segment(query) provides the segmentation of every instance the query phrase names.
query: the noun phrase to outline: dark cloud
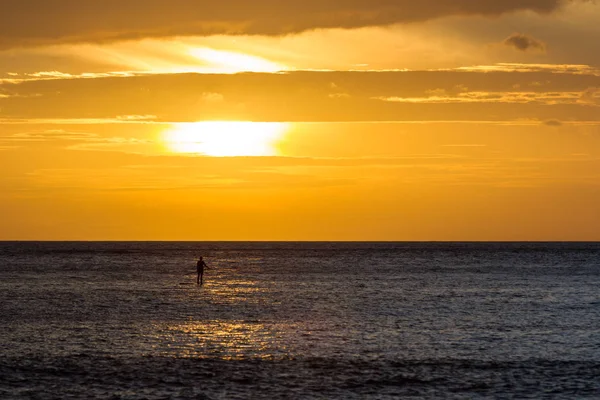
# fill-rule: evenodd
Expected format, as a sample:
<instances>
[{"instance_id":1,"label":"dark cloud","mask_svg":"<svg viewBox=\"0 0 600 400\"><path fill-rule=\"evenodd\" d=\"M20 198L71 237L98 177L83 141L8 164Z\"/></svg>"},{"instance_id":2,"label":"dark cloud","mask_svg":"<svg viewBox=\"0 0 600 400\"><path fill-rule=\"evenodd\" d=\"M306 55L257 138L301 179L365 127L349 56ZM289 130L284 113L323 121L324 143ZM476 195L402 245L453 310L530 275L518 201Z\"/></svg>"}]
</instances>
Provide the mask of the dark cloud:
<instances>
[{"instance_id":1,"label":"dark cloud","mask_svg":"<svg viewBox=\"0 0 600 400\"><path fill-rule=\"evenodd\" d=\"M541 41L525 34L515 33L504 40L504 44L508 46L516 49L522 51L535 51L546 52L546 45Z\"/></svg>"},{"instance_id":2,"label":"dark cloud","mask_svg":"<svg viewBox=\"0 0 600 400\"><path fill-rule=\"evenodd\" d=\"M550 127L559 127L563 126L563 124L560 120L552 119L550 120L544 121L543 124Z\"/></svg>"},{"instance_id":3,"label":"dark cloud","mask_svg":"<svg viewBox=\"0 0 600 400\"><path fill-rule=\"evenodd\" d=\"M556 10L565 0L382 0L305 0L299 1L265 0L29 0L0 0L0 48L5 48L70 42L109 41L147 37L162 37L192 35L228 34L256 34L279 35L320 28L350 28L388 25L398 23L420 21L451 15L495 15L522 10L546 13Z\"/></svg>"}]
</instances>

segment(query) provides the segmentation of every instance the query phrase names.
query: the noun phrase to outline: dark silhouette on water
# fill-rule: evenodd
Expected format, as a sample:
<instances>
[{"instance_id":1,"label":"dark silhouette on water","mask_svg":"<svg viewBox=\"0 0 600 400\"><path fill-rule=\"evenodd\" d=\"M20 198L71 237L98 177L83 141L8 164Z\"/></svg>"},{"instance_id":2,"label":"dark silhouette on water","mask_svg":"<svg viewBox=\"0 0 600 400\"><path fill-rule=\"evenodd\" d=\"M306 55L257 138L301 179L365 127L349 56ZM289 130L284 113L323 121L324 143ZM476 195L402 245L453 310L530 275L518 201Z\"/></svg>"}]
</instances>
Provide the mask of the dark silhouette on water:
<instances>
[{"instance_id":1,"label":"dark silhouette on water","mask_svg":"<svg viewBox=\"0 0 600 400\"><path fill-rule=\"evenodd\" d=\"M204 268L209 269L209 268L205 262L204 263L203 257L200 257L197 263L197 275L198 273L197 280L197 284L202 285L203 283L203 278Z\"/></svg>"}]
</instances>

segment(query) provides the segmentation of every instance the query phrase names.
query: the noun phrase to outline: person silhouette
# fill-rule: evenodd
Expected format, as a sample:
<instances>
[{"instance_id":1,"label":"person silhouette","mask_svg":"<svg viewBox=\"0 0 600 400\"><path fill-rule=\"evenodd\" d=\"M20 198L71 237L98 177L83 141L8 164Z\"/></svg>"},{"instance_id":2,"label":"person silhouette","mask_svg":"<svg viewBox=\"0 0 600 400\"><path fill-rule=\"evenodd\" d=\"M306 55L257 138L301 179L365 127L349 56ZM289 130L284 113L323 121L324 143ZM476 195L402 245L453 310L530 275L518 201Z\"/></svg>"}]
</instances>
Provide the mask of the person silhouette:
<instances>
[{"instance_id":1,"label":"person silhouette","mask_svg":"<svg viewBox=\"0 0 600 400\"><path fill-rule=\"evenodd\" d=\"M206 263L204 262L203 257L198 258L197 267L197 275L198 273L197 280L197 284L202 285L203 283L203 278L204 268L205 268L209 269Z\"/></svg>"}]
</instances>

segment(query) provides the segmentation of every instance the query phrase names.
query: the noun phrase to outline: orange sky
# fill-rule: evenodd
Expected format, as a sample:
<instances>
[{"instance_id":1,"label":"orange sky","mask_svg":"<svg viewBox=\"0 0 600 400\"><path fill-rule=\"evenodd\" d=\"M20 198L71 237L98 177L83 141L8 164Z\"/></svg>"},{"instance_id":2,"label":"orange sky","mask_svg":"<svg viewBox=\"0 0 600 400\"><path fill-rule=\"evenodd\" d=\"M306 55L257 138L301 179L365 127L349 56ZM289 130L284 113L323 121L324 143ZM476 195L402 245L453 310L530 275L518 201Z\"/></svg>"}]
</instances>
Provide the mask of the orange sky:
<instances>
[{"instance_id":1,"label":"orange sky","mask_svg":"<svg viewBox=\"0 0 600 400\"><path fill-rule=\"evenodd\" d=\"M95 2L68 0L0 0L0 240L600 240L600 52L600 4L581 0L441 1L382 0L277 2L270 0L246 1L130 0Z\"/></svg>"}]
</instances>

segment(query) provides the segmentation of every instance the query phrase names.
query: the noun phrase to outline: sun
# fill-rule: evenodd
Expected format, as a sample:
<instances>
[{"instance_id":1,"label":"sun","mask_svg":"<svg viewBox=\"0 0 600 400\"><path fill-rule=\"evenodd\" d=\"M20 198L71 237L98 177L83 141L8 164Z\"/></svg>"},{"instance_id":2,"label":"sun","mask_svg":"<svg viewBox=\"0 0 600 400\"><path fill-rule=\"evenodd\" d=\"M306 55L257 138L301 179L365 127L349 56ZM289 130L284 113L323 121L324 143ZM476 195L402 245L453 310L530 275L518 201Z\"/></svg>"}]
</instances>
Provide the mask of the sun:
<instances>
[{"instance_id":1,"label":"sun","mask_svg":"<svg viewBox=\"0 0 600 400\"><path fill-rule=\"evenodd\" d=\"M290 128L288 123L235 121L205 121L192 123L179 123L174 125L172 129L165 132L165 140L172 152L191 154L200 154L208 156L221 157L248 156L273 156L277 155L276 143L283 138L284 133Z\"/></svg>"}]
</instances>

